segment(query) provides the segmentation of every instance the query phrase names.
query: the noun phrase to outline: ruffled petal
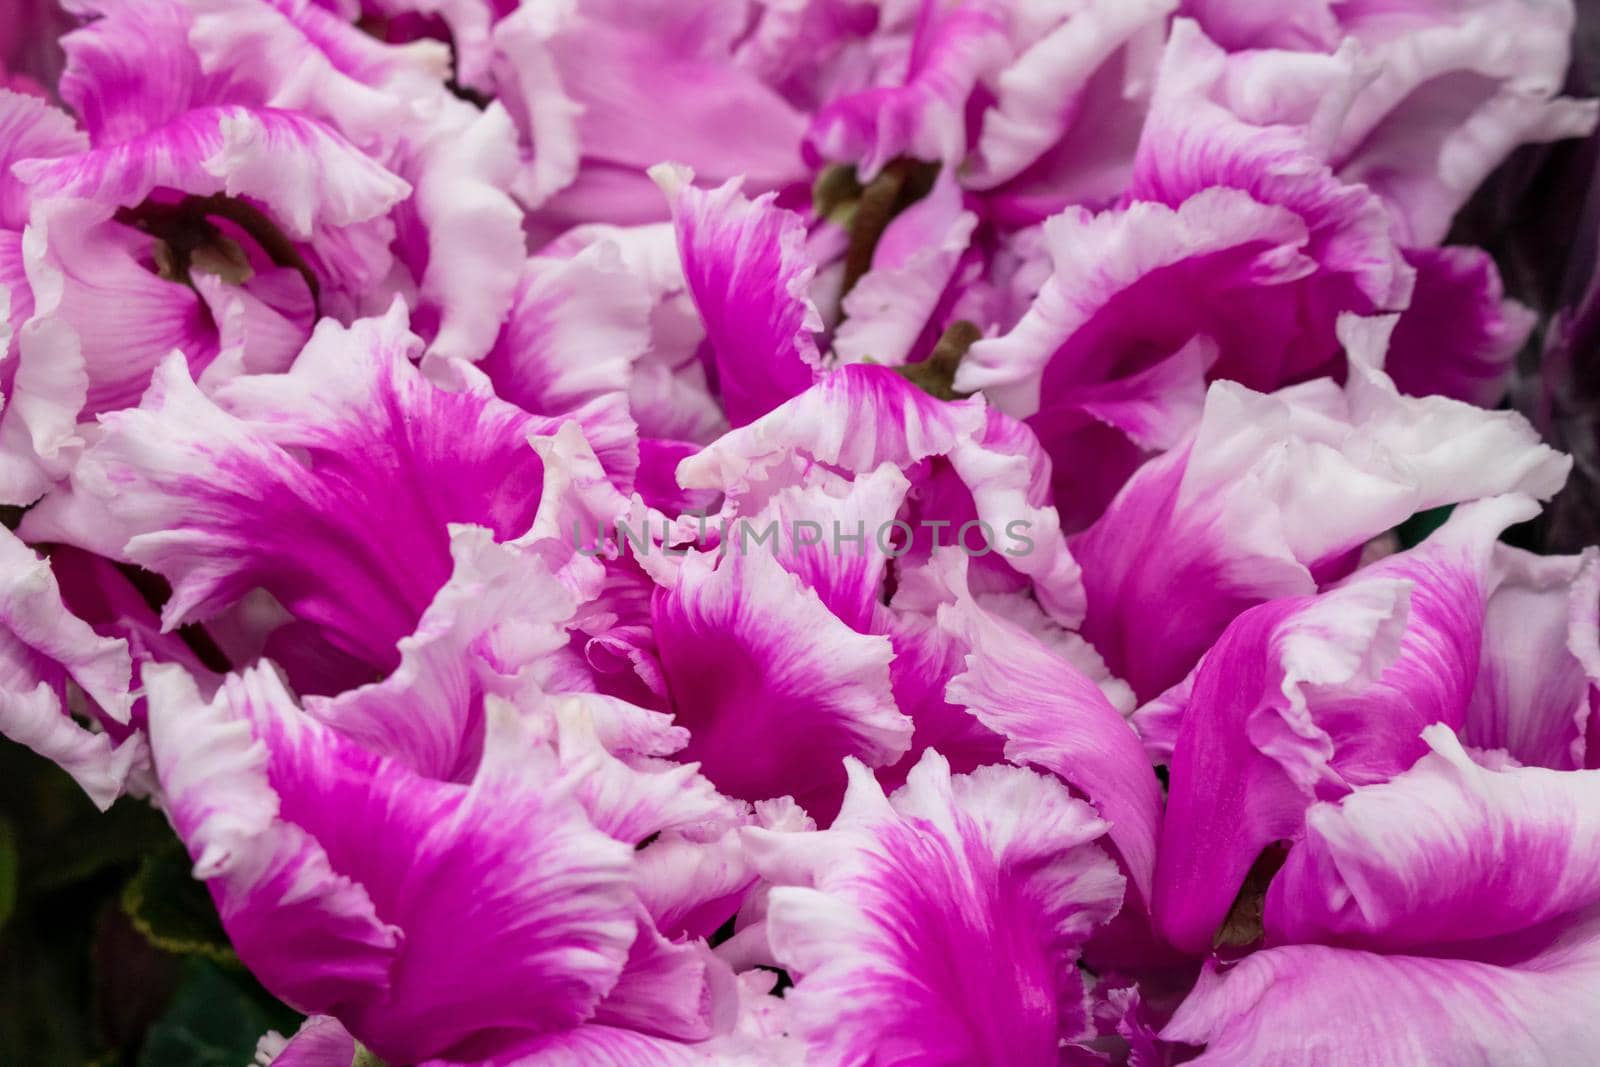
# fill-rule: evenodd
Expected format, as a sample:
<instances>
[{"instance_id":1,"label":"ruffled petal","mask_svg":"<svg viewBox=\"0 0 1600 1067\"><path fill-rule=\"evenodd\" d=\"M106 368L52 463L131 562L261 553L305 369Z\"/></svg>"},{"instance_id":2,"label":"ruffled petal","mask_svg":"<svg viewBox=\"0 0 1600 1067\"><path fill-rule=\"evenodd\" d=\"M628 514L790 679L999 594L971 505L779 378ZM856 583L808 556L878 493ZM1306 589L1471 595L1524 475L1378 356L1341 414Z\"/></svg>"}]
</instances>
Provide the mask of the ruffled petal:
<instances>
[{"instance_id":1,"label":"ruffled petal","mask_svg":"<svg viewBox=\"0 0 1600 1067\"><path fill-rule=\"evenodd\" d=\"M1083 631L1115 673L1146 701L1181 680L1230 620L1253 603L1313 592L1316 579L1346 574L1360 546L1421 510L1505 492L1551 496L1565 479L1569 461L1539 442L1530 425L1512 413L1488 412L1443 397L1403 398L1371 363L1382 360L1386 321L1347 319L1341 333L1352 355L1351 378L1343 394L1323 381L1264 397L1223 381L1212 385L1194 441L1141 467L1098 521L1069 542L1081 566L1089 604Z\"/></svg>"},{"instance_id":2,"label":"ruffled petal","mask_svg":"<svg viewBox=\"0 0 1600 1067\"><path fill-rule=\"evenodd\" d=\"M561 672L557 660L566 653L569 641L567 626L577 611L582 590L561 579L539 552L495 544L490 531L479 527L454 527L450 533L454 570L421 617L415 631L398 642L399 666L387 679L329 697L307 697L306 710L375 753L390 757L426 777L459 781L469 777L481 758L486 694L511 692L522 684Z\"/></svg>"},{"instance_id":3,"label":"ruffled petal","mask_svg":"<svg viewBox=\"0 0 1600 1067\"><path fill-rule=\"evenodd\" d=\"M137 405L158 363L177 350L197 377L219 353L219 339L204 302L191 287L159 277L147 259L149 239L131 228L112 222L107 211L89 202L46 202L37 207L24 246L37 303L30 331L48 332L59 322L75 338L89 382L82 412L75 413L82 418Z\"/></svg>"},{"instance_id":4,"label":"ruffled petal","mask_svg":"<svg viewBox=\"0 0 1600 1067\"><path fill-rule=\"evenodd\" d=\"M9 324L0 324L0 332L5 333L7 366L0 370L0 386L5 387L4 410L0 412L0 501L17 506L29 505L69 470L83 441L78 432L78 418L87 398L88 378L78 337L67 322L49 313L63 301L66 292L58 274L45 271L37 305L29 270L33 267L36 277L46 256L42 231L37 227L19 235L0 229L0 301L7 303Z\"/></svg>"},{"instance_id":5,"label":"ruffled petal","mask_svg":"<svg viewBox=\"0 0 1600 1067\"><path fill-rule=\"evenodd\" d=\"M1540 557L1502 546L1496 561L1503 573L1486 609L1484 649L1475 691L1461 735L1466 742L1482 749L1501 749L1523 764L1567 770L1595 765L1598 754L1589 751L1586 741L1600 697L1600 557L1592 550L1578 557Z\"/></svg>"},{"instance_id":6,"label":"ruffled petal","mask_svg":"<svg viewBox=\"0 0 1600 1067\"><path fill-rule=\"evenodd\" d=\"M967 671L950 681L948 699L967 708L983 725L1006 738L1005 756L1014 763L1030 765L1053 773L1085 795L1109 825L1108 836L1122 858L1133 888L1146 903L1150 898L1161 804L1160 785L1133 730L1091 679L1038 642L1028 632L991 615L968 599L940 612L940 624L960 634L968 646Z\"/></svg>"},{"instance_id":7,"label":"ruffled petal","mask_svg":"<svg viewBox=\"0 0 1600 1067\"><path fill-rule=\"evenodd\" d=\"M1167 804L1156 871L1155 905L1158 927L1175 946L1197 954L1210 948L1252 863L1274 841L1297 838L1312 799L1337 797L1354 786L1386 780L1403 771L1427 750L1419 737L1424 726L1438 721L1460 726L1475 681L1484 606L1491 583L1490 549L1501 530L1535 512L1528 500L1509 497L1464 508L1425 544L1360 571L1347 584L1313 599L1288 598L1262 605L1238 617L1202 661L1187 695L1171 760Z\"/></svg>"},{"instance_id":8,"label":"ruffled petal","mask_svg":"<svg viewBox=\"0 0 1600 1067\"><path fill-rule=\"evenodd\" d=\"M798 215L776 206L770 194L748 201L734 180L710 192L693 187L680 171L654 171L665 185L671 202L685 278L704 323L716 389L731 423L737 427L753 421L812 385L820 360L814 335L823 325L806 292L815 269L804 250L805 228Z\"/></svg>"},{"instance_id":9,"label":"ruffled petal","mask_svg":"<svg viewBox=\"0 0 1600 1067\"><path fill-rule=\"evenodd\" d=\"M325 320L289 374L239 378L219 390L220 407L197 390L179 359L164 363L142 407L105 417L103 438L78 464L71 493L58 493L27 517L31 536L62 540L128 558L169 578L174 592L162 615L167 626L208 616L259 585L344 653L385 672L398 665L395 643L410 631L450 572L449 522L485 525L503 540L527 533L540 503L544 466L526 441L530 433L555 429L481 391L449 392L425 379L409 359L420 343L405 330L399 305L386 319L361 321L348 330Z\"/></svg>"},{"instance_id":10,"label":"ruffled petal","mask_svg":"<svg viewBox=\"0 0 1600 1067\"><path fill-rule=\"evenodd\" d=\"M899 42L905 50L887 62L877 85L831 102L817 113L806 136L809 149L822 159L854 163L861 178L870 182L891 160L904 156L956 166L965 157L968 145L967 104L982 78L998 68L1007 57L1009 14L1004 5L988 0L966 0L940 9L931 5L904 5L914 24Z\"/></svg>"},{"instance_id":11,"label":"ruffled petal","mask_svg":"<svg viewBox=\"0 0 1600 1067\"><path fill-rule=\"evenodd\" d=\"M906 1062L980 1064L1055 1063L1060 1043L1080 1039L1088 1028L1087 1005L1075 961L1084 939L1118 910L1123 883L1111 862L1090 843L1105 827L1058 782L1019 768L989 767L952 779L946 762L930 751L890 801L867 771L852 762L849 796L832 830L808 834L745 831L755 861L773 882L766 931L778 958L795 978L791 1024L807 1041L817 1062L864 1065L890 1057Z\"/></svg>"},{"instance_id":12,"label":"ruffled petal","mask_svg":"<svg viewBox=\"0 0 1600 1067\"><path fill-rule=\"evenodd\" d=\"M430 353L442 357L477 361L488 352L512 303L526 244L521 230L522 213L507 191L516 167L510 118L504 109L494 104L480 114L461 102L449 101L452 105L395 167L409 178L415 194L410 204L425 235L426 254L409 263L419 282L416 316L431 325Z\"/></svg>"},{"instance_id":13,"label":"ruffled petal","mask_svg":"<svg viewBox=\"0 0 1600 1067\"><path fill-rule=\"evenodd\" d=\"M365 222L380 215L411 192L407 184L358 152L325 125L294 113L226 106L189 110L163 127L131 139L61 160L32 160L13 168L35 197L74 197L122 207L135 207L159 187L199 195L224 194L249 197L266 204L291 238L309 240L319 227L340 227Z\"/></svg>"},{"instance_id":14,"label":"ruffled petal","mask_svg":"<svg viewBox=\"0 0 1600 1067\"><path fill-rule=\"evenodd\" d=\"M207 74L188 39L194 15L187 5L177 0L75 0L70 6L77 13L94 18L60 39L67 58L59 88L61 97L76 113L97 148L135 139L178 118L192 108L226 102L236 87L228 70Z\"/></svg>"},{"instance_id":15,"label":"ruffled petal","mask_svg":"<svg viewBox=\"0 0 1600 1067\"><path fill-rule=\"evenodd\" d=\"M730 432L678 466L678 481L686 489L719 489L738 505L763 503L772 493L803 478L813 464L860 478L887 463L900 468L915 487L910 508L895 526L867 532L886 543L898 534L907 541L893 553L914 565L943 543L961 540L971 549L974 572L996 588L1013 591L1031 586L1051 615L1070 625L1083 613L1082 577L1063 536L1059 514L1050 503L1049 464L1031 431L975 399L953 402L937 401L890 368L853 363L833 372L813 387L754 423Z\"/></svg>"},{"instance_id":16,"label":"ruffled petal","mask_svg":"<svg viewBox=\"0 0 1600 1067\"><path fill-rule=\"evenodd\" d=\"M681 756L699 761L706 776L728 795L755 801L790 794L820 821L836 812L844 790L843 757L856 756L875 766L893 762L910 744L911 723L895 708L888 670L893 653L887 638L856 633L829 612L821 600L762 547L730 552L718 565L693 557L685 561L673 586L657 592L652 608L652 624L676 719L692 736Z\"/></svg>"},{"instance_id":17,"label":"ruffled petal","mask_svg":"<svg viewBox=\"0 0 1600 1067\"><path fill-rule=\"evenodd\" d=\"M1073 208L1045 223L1044 231L1053 266L1052 274L1021 321L1007 334L975 343L960 366L954 386L962 392L983 391L1001 410L1024 419L1051 405L1058 393L1139 373L1202 334L1214 340L1236 375L1276 387L1284 348L1298 339L1295 301L1283 288L1316 268L1302 251L1309 238L1303 222L1285 208L1260 204L1239 190L1215 189L1194 196L1175 207L1143 202L1097 215Z\"/></svg>"},{"instance_id":18,"label":"ruffled petal","mask_svg":"<svg viewBox=\"0 0 1600 1067\"><path fill-rule=\"evenodd\" d=\"M74 714L115 724L128 724L132 705L132 663L126 641L101 636L66 608L52 568L7 530L0 533L0 733L62 766L101 808L106 808L121 792L131 770L142 757L144 741L137 733L119 742L106 732L78 725Z\"/></svg>"},{"instance_id":19,"label":"ruffled petal","mask_svg":"<svg viewBox=\"0 0 1600 1067\"><path fill-rule=\"evenodd\" d=\"M444 43L426 40L390 45L361 30L313 0L184 0L193 20L186 37L203 70L215 76L226 74L233 83L228 101L308 114L332 125L356 145L381 158L397 139L410 139L427 124L423 116L437 109L447 95L443 83L449 76L449 52Z\"/></svg>"},{"instance_id":20,"label":"ruffled petal","mask_svg":"<svg viewBox=\"0 0 1600 1067\"><path fill-rule=\"evenodd\" d=\"M1126 97L1137 100L1150 73L1134 54L1148 40L1164 34L1167 17L1178 6L1176 0L1141 0L1123 3L1092 3L1072 11L1036 39L1025 40L1026 48L995 78L996 105L985 114L975 150L971 187L989 190L1023 174L1043 156L1084 127L1105 136L1104 126L1117 111L1115 98L1094 94L1094 82L1105 78ZM1105 138L1124 146L1128 165L1140 124L1137 118L1120 135Z\"/></svg>"},{"instance_id":21,"label":"ruffled petal","mask_svg":"<svg viewBox=\"0 0 1600 1067\"><path fill-rule=\"evenodd\" d=\"M961 440L978 434L988 422L980 401L938 402L889 369L864 365L842 367L762 419L728 433L679 465L678 479L685 488L714 488L731 493L754 490L763 485L764 477L787 462L787 453L797 452L807 460L857 473L871 472L887 462L904 469L930 457L950 454Z\"/></svg>"},{"instance_id":22,"label":"ruffled petal","mask_svg":"<svg viewBox=\"0 0 1600 1067\"><path fill-rule=\"evenodd\" d=\"M1422 248L1442 241L1456 212L1495 167L1518 145L1586 135L1595 127L1597 102L1557 98L1568 65L1575 10L1571 4L1493 0L1468 7L1427 4L1400 11L1358 5L1343 13L1347 33L1356 40L1376 77L1355 99L1333 145L1331 158L1343 177L1369 186L1390 205L1401 241ZM1506 34L1506 25L1518 26L1516 34Z\"/></svg>"},{"instance_id":23,"label":"ruffled petal","mask_svg":"<svg viewBox=\"0 0 1600 1067\"><path fill-rule=\"evenodd\" d=\"M571 258L536 256L524 264L510 313L492 350L479 367L491 378L499 395L531 412L550 415L570 412L581 404L621 392L625 397L634 366L652 344L650 317L655 306L649 286L622 262L617 247L601 240Z\"/></svg>"},{"instance_id":24,"label":"ruffled petal","mask_svg":"<svg viewBox=\"0 0 1600 1067\"><path fill-rule=\"evenodd\" d=\"M1160 1034L1164 1040L1208 1047L1193 1063L1207 1065L1258 1063L1303 1067L1336 1062L1357 1062L1373 1067L1453 1067L1458 1064L1545 1063L1582 1062L1600 1035L1600 1027L1588 1006L1596 997L1600 932L1593 917L1513 965L1376 953L1320 946L1292 946L1255 953L1225 972L1210 963L1195 988Z\"/></svg>"},{"instance_id":25,"label":"ruffled petal","mask_svg":"<svg viewBox=\"0 0 1600 1067\"><path fill-rule=\"evenodd\" d=\"M1474 764L1448 726L1436 723L1423 733L1433 750L1408 771L1389 782L1360 788L1337 804L1317 804L1307 812L1305 838L1292 849L1268 891L1264 918L1268 937L1279 943L1332 943L1387 952L1445 948L1529 930L1600 902L1600 802L1600 771L1561 772L1521 767L1496 770Z\"/></svg>"},{"instance_id":26,"label":"ruffled petal","mask_svg":"<svg viewBox=\"0 0 1600 1067\"><path fill-rule=\"evenodd\" d=\"M87 140L66 114L38 98L0 88L0 230L21 231L28 222L29 202L26 186L12 175L11 168L15 162L31 159L47 159L78 154L87 149Z\"/></svg>"},{"instance_id":27,"label":"ruffled petal","mask_svg":"<svg viewBox=\"0 0 1600 1067\"><path fill-rule=\"evenodd\" d=\"M457 1054L488 1055L531 1036L581 1023L618 978L634 934L627 876L628 848L595 830L538 746L495 743L470 786L431 782L353 744L300 713L269 669L230 678L215 701L205 704L178 670L150 672L152 748L173 823L187 844L240 956L274 993L305 1010L332 1013L364 1044L393 1063Z\"/></svg>"}]
</instances>

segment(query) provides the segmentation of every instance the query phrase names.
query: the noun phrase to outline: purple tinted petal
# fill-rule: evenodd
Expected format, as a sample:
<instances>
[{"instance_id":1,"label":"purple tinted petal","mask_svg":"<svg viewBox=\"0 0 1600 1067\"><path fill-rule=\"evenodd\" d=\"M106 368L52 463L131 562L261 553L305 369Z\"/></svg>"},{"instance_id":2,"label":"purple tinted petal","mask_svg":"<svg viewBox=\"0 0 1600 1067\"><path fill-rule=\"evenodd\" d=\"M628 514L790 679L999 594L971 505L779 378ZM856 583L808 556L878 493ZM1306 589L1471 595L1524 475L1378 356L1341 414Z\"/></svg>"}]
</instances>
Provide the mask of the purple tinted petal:
<instances>
[{"instance_id":1,"label":"purple tinted petal","mask_svg":"<svg viewBox=\"0 0 1600 1067\"><path fill-rule=\"evenodd\" d=\"M1241 614L1201 662L1183 709L1171 759L1168 798L1156 871L1155 907L1159 929L1174 945L1197 954L1209 948L1251 866L1268 845L1299 836L1305 810L1316 797L1335 798L1353 786L1386 780L1409 767L1424 751L1422 727L1438 721L1461 725L1476 673L1484 603L1489 592L1491 544L1502 529L1533 512L1530 502L1512 496L1463 509L1424 545L1358 572L1347 584L1313 599L1280 599Z\"/></svg>"},{"instance_id":2,"label":"purple tinted petal","mask_svg":"<svg viewBox=\"0 0 1600 1067\"><path fill-rule=\"evenodd\" d=\"M808 261L804 248L805 229L798 215L776 206L770 193L750 202L740 192L736 180L708 192L686 184L680 173L667 180L685 278L703 320L716 386L731 423L739 427L760 417L813 384L820 359L813 334L822 328L819 316L806 293L816 266Z\"/></svg>"},{"instance_id":3,"label":"purple tinted petal","mask_svg":"<svg viewBox=\"0 0 1600 1067\"><path fill-rule=\"evenodd\" d=\"M130 649L124 640L99 636L90 626L67 610L51 567L8 531L0 535L0 723L0 732L62 766L102 809L118 796L144 745L138 734L119 743L105 732L78 725L69 686L79 687L109 723L128 723L132 706Z\"/></svg>"},{"instance_id":4,"label":"purple tinted petal","mask_svg":"<svg viewBox=\"0 0 1600 1067\"><path fill-rule=\"evenodd\" d=\"M164 671L152 679L152 744L174 824L196 858L196 875L207 880L233 944L266 986L295 1005L336 1014L357 1038L387 1059L406 1062L453 1053L486 1055L540 1032L577 1025L617 979L634 934L626 875L629 850L594 829L563 783L551 779L549 758L512 723L500 721L508 740L485 746L489 755L470 786L428 782L342 738L300 713L269 669L231 678L211 705L201 702L181 672Z\"/></svg>"},{"instance_id":5,"label":"purple tinted petal","mask_svg":"<svg viewBox=\"0 0 1600 1067\"><path fill-rule=\"evenodd\" d=\"M1265 921L1268 936L1278 943L1326 942L1390 952L1436 948L1514 933L1583 909L1600 900L1600 865L1593 860L1600 847L1600 804L1595 801L1600 772L1557 772L1539 768L1488 769L1473 763L1449 728L1439 723L1424 732L1433 751L1393 781L1359 789L1337 804L1317 804L1307 814L1306 837L1293 848L1267 894Z\"/></svg>"},{"instance_id":6,"label":"purple tinted petal","mask_svg":"<svg viewBox=\"0 0 1600 1067\"><path fill-rule=\"evenodd\" d=\"M1294 1067L1353 1061L1376 1067L1411 1067L1421 1064L1580 1062L1600 1034L1589 1005L1595 996L1596 955L1600 945L1592 918L1513 966L1500 966L1476 961L1374 953L1321 946L1292 946L1256 953L1224 973L1212 964L1161 1034L1163 1040L1207 1046L1205 1054L1190 1063L1209 1065L1268 1063Z\"/></svg>"},{"instance_id":7,"label":"purple tinted petal","mask_svg":"<svg viewBox=\"0 0 1600 1067\"><path fill-rule=\"evenodd\" d=\"M1084 992L1074 962L1081 944L1120 904L1122 880L1108 859L1089 844L1105 827L1058 782L1019 768L989 767L952 780L946 762L930 751L890 802L867 771L852 763L850 793L832 830L810 834L745 831L757 864L777 883L769 904L768 936L778 957L796 978L793 1024L823 1063L871 1063L888 1055L907 1062L993 1065L1055 1061L1058 1044L1082 1037L1088 1025Z\"/></svg>"},{"instance_id":8,"label":"purple tinted petal","mask_svg":"<svg viewBox=\"0 0 1600 1067\"><path fill-rule=\"evenodd\" d=\"M289 374L248 377L229 382L219 394L229 413L201 394L177 359L166 363L141 408L109 416L103 440L79 466L76 489L29 515L29 522L57 539L83 543L106 535L73 509L95 502L115 516L116 541L127 543L127 556L172 580L175 593L163 612L168 625L215 612L256 586L265 588L296 616L317 626L332 645L383 671L396 666L395 643L409 632L450 571L448 523L467 522L488 526L501 540L527 533L540 502L544 468L526 438L539 427L531 417L483 392L450 392L426 380L408 359L418 344L405 330L398 309L385 320L364 320L348 330L325 320Z\"/></svg>"},{"instance_id":9,"label":"purple tinted petal","mask_svg":"<svg viewBox=\"0 0 1600 1067\"><path fill-rule=\"evenodd\" d=\"M1086 796L1110 825L1108 835L1120 854L1138 895L1149 902L1161 805L1160 786L1135 733L1092 680L1032 638L1030 634L983 611L969 600L940 612L941 623L961 633L968 644L967 671L950 682L948 699L967 708L983 725L1006 738L1005 757L1052 772Z\"/></svg>"},{"instance_id":10,"label":"purple tinted petal","mask_svg":"<svg viewBox=\"0 0 1600 1067\"><path fill-rule=\"evenodd\" d=\"M762 547L729 554L715 567L692 556L680 571L674 586L657 592L651 613L662 664L678 722L689 729L692 737L682 756L700 761L704 772L725 794L752 800L791 794L822 822L836 811L845 786L841 759L850 754L877 765L893 762L909 745L912 724L893 705L888 667L893 654L888 639L853 632Z\"/></svg>"}]
</instances>

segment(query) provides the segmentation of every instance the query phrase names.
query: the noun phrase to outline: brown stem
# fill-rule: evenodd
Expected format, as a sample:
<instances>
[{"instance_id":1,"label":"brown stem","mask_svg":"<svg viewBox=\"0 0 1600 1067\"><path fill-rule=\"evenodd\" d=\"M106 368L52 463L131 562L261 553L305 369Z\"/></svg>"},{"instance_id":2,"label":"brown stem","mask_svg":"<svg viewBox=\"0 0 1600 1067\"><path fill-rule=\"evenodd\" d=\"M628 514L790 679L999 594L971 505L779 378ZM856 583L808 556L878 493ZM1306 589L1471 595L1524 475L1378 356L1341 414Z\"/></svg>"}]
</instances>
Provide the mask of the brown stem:
<instances>
[{"instance_id":1,"label":"brown stem","mask_svg":"<svg viewBox=\"0 0 1600 1067\"><path fill-rule=\"evenodd\" d=\"M841 301L870 268L877 245L888 225L897 215L929 192L938 173L938 165L904 158L890 162L877 177L863 188L851 221L844 276L840 295Z\"/></svg>"},{"instance_id":2,"label":"brown stem","mask_svg":"<svg viewBox=\"0 0 1600 1067\"><path fill-rule=\"evenodd\" d=\"M908 380L935 398L948 401L964 398L971 394L956 393L953 384L959 365L972 344L982 337L982 331L970 321L959 320L949 325L926 360L903 365L893 368Z\"/></svg>"}]
</instances>

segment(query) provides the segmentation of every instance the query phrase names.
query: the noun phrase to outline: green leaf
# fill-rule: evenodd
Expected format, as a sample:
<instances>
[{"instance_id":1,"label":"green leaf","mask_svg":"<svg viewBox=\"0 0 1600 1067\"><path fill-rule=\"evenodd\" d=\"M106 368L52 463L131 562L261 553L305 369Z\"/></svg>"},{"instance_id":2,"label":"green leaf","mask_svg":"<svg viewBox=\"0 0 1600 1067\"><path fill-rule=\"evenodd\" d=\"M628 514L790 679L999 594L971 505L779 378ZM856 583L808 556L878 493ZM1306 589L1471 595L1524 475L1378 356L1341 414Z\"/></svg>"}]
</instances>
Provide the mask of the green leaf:
<instances>
[{"instance_id":1,"label":"green leaf","mask_svg":"<svg viewBox=\"0 0 1600 1067\"><path fill-rule=\"evenodd\" d=\"M61 775L71 790L72 817L33 834L42 846L69 839L73 848L36 847L25 875L34 892L50 892L83 882L118 868L130 868L143 855L176 839L163 817L142 800L123 798L104 814L95 809L74 782Z\"/></svg>"},{"instance_id":2,"label":"green leaf","mask_svg":"<svg viewBox=\"0 0 1600 1067\"><path fill-rule=\"evenodd\" d=\"M384 1060L363 1046L358 1044L351 1067L388 1067Z\"/></svg>"},{"instance_id":3,"label":"green leaf","mask_svg":"<svg viewBox=\"0 0 1600 1067\"><path fill-rule=\"evenodd\" d=\"M176 955L201 956L223 964L237 965L238 961L204 886L192 877L190 859L179 844L175 843L143 857L137 872L123 890L122 907L134 925L153 945Z\"/></svg>"},{"instance_id":4,"label":"green leaf","mask_svg":"<svg viewBox=\"0 0 1600 1067\"><path fill-rule=\"evenodd\" d=\"M190 957L185 963L181 982L165 1015L152 1026L139 1057L137 1067L241 1067L252 1062L257 1041L268 1030L290 1033L298 1026L300 1017L265 994L243 971L233 972L201 957Z\"/></svg>"},{"instance_id":5,"label":"green leaf","mask_svg":"<svg viewBox=\"0 0 1600 1067\"><path fill-rule=\"evenodd\" d=\"M1446 522L1453 510L1454 504L1440 507L1416 514L1397 527L1395 531L1402 549L1410 549L1423 542Z\"/></svg>"},{"instance_id":6,"label":"green leaf","mask_svg":"<svg viewBox=\"0 0 1600 1067\"><path fill-rule=\"evenodd\" d=\"M0 816L0 928L3 928L16 909L18 894L18 878L19 868L16 839L9 821Z\"/></svg>"}]
</instances>

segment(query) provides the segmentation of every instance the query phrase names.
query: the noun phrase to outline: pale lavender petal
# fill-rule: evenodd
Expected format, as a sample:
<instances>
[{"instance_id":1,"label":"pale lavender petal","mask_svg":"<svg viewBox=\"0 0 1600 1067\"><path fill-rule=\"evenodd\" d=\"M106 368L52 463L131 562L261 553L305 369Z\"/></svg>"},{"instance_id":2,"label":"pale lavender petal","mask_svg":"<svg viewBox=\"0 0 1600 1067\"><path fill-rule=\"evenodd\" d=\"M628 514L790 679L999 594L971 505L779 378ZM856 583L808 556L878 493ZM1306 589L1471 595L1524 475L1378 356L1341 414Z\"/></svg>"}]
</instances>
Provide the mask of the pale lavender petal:
<instances>
[{"instance_id":1,"label":"pale lavender petal","mask_svg":"<svg viewBox=\"0 0 1600 1067\"><path fill-rule=\"evenodd\" d=\"M1518 145L1586 135L1595 127L1597 103L1558 98L1569 58L1575 8L1569 3L1530 3L1525 0L1491 0L1459 8L1454 5L1352 5L1342 18L1377 75L1355 99L1332 147L1332 160L1343 176L1372 188L1392 209L1401 241L1410 246L1435 245L1444 239L1453 216L1487 175ZM1505 34L1506 25L1516 25L1518 33Z\"/></svg>"},{"instance_id":2,"label":"pale lavender petal","mask_svg":"<svg viewBox=\"0 0 1600 1067\"><path fill-rule=\"evenodd\" d=\"M1475 691L1462 732L1465 742L1480 748L1503 750L1523 764L1566 770L1595 765L1598 754L1587 750L1586 733L1591 730L1600 680L1600 559L1592 550L1579 557L1540 557L1502 545L1496 561L1503 573L1487 605L1484 647Z\"/></svg>"},{"instance_id":3,"label":"pale lavender petal","mask_svg":"<svg viewBox=\"0 0 1600 1067\"><path fill-rule=\"evenodd\" d=\"M1600 1036L1600 1027L1589 1007L1596 995L1600 933L1593 917L1515 963L1502 965L1466 960L1376 953L1320 946L1291 946L1255 953L1226 971L1209 963L1196 987L1161 1033L1164 1040L1208 1047L1193 1063L1207 1065L1262 1063L1296 1067L1355 1062L1371 1067L1452 1067L1459 1064L1581 1063Z\"/></svg>"}]
</instances>

